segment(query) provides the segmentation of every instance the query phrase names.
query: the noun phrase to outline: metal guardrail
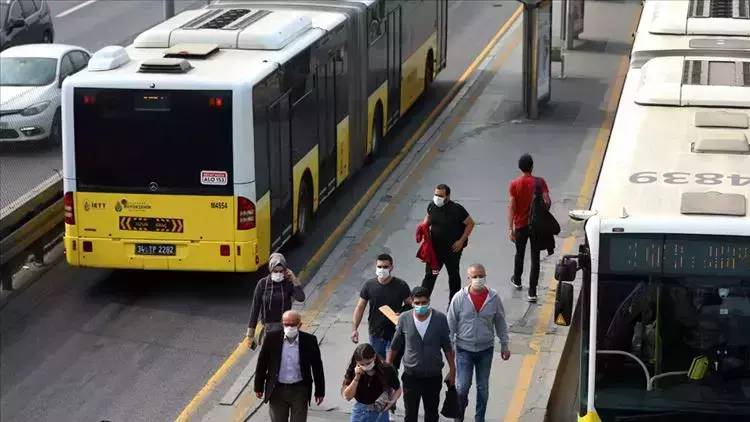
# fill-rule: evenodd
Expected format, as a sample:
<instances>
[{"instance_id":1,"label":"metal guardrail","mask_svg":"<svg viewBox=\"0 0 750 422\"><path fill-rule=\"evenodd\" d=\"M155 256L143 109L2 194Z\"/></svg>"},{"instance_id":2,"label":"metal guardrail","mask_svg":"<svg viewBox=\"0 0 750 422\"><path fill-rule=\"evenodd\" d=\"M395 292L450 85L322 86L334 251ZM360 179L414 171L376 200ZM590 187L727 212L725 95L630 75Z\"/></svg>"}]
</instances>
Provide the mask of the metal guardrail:
<instances>
[{"instance_id":1,"label":"metal guardrail","mask_svg":"<svg viewBox=\"0 0 750 422\"><path fill-rule=\"evenodd\" d=\"M63 220L63 187L62 178L58 175L54 175L4 208L0 212L0 286L4 290L13 290L13 276L19 268L27 263L31 256L37 263L43 263L45 254L49 245L60 239L64 227Z\"/></svg>"}]
</instances>

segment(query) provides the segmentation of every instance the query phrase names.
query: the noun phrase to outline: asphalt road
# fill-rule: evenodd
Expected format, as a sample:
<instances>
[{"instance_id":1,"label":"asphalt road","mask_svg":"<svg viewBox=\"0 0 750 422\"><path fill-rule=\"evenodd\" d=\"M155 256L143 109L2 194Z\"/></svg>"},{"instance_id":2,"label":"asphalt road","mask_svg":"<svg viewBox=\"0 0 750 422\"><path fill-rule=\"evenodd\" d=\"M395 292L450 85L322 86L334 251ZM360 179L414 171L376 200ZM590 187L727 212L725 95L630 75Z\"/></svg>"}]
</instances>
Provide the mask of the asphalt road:
<instances>
[{"instance_id":1,"label":"asphalt road","mask_svg":"<svg viewBox=\"0 0 750 422\"><path fill-rule=\"evenodd\" d=\"M73 269L60 262L38 281L14 298L0 312L0 413L3 421L162 421L174 419L242 339L255 277L240 277L221 274L119 272ZM301 268L313 254L451 87L517 6L511 1L458 1L452 2L449 18L449 47L448 68L439 75L432 88L389 137L383 156L354 176L320 211L311 239L304 246L286 251L292 268ZM137 15L142 29L157 22L159 15L151 23L129 4L157 2L105 2L91 4L62 18L81 19L71 23L70 39L105 38L100 31L113 40L128 38L127 32L118 29L133 26ZM65 27L61 22L58 26L59 41L64 41ZM28 155L28 163L44 162L39 155ZM159 13L159 6L148 6L151 14ZM55 163L50 150L49 163L47 169ZM77 14L88 13L88 22ZM56 4L56 10L67 10ZM81 2L69 2L72 7Z\"/></svg>"},{"instance_id":2,"label":"asphalt road","mask_svg":"<svg viewBox=\"0 0 750 422\"><path fill-rule=\"evenodd\" d=\"M93 52L107 45L128 45L136 35L163 20L163 3L159 0L93 0L82 1L60 0L50 0L49 2L55 28L55 42L81 46ZM54 174L62 171L61 148L51 147L43 143L25 144L0 144L0 209L4 207ZM175 0L176 13L191 8L197 8L205 5L207 0Z\"/></svg>"}]
</instances>

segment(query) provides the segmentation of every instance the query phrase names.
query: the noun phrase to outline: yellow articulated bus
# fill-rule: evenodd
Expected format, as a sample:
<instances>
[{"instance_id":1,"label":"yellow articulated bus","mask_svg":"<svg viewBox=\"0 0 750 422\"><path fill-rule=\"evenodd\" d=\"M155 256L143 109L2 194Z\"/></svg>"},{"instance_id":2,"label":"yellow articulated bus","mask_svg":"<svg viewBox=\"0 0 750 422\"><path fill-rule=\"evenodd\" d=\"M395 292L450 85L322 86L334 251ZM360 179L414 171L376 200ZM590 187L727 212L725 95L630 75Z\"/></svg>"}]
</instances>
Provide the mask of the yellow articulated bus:
<instances>
[{"instance_id":1,"label":"yellow articulated bus","mask_svg":"<svg viewBox=\"0 0 750 422\"><path fill-rule=\"evenodd\" d=\"M63 140L65 203L65 245L67 261L74 266L103 268L253 272L265 264L269 255L296 236L304 238L321 203L370 158L377 154L386 133L423 93L446 63L448 0L428 1L367 0L332 1L324 0L244 1L219 1L206 8L184 12L140 34L131 46L103 48L93 56L87 69L66 79L63 85Z\"/></svg>"}]
</instances>

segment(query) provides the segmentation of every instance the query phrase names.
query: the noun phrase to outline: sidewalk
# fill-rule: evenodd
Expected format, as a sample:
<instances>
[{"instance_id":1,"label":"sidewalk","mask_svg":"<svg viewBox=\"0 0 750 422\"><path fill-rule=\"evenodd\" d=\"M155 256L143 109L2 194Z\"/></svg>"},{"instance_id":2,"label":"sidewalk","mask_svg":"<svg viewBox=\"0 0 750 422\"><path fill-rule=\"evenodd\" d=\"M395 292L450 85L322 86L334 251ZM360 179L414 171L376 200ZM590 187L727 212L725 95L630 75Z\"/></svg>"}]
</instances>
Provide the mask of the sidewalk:
<instances>
[{"instance_id":1,"label":"sidewalk","mask_svg":"<svg viewBox=\"0 0 750 422\"><path fill-rule=\"evenodd\" d=\"M510 330L512 357L502 362L496 346L491 377L487 421L542 421L567 331L552 325L551 308L555 292L550 290L555 262L564 249L571 250L579 233L567 218L568 209L587 206L608 135L606 124L615 109L623 76L635 21L640 6L636 3L587 1L584 40L566 57L566 79L556 79L558 66L553 66L552 101L543 111L539 122L521 121L521 29L520 18L491 52L462 92L395 170L307 286L308 300L303 306L303 329L316 334L320 342L326 374L326 397L322 407L311 409L308 421L348 421L351 407L339 394L344 373L354 347L350 340L352 314L362 283L373 276L376 255L389 252L395 259L395 275L407 281L412 287L421 284L425 266L416 259L415 227L424 215L435 185L446 182L452 189L452 199L464 205L477 223L461 262L462 276L469 264L479 262L486 266L488 286L497 290L503 301ZM527 151L535 158L535 174L546 178L553 201L552 210L563 226L554 256L543 258L537 305L525 301L529 266L526 262L522 292L509 286L514 250L506 235L507 184L518 174L517 158ZM241 420L248 414L237 409L257 407L251 381L231 405L210 412L203 420ZM431 301L434 308L444 312L448 303L447 274L441 272ZM250 379L255 365L254 357L235 385L235 391ZM268 421L267 408L261 407L249 420ZM466 421L472 421L475 392L472 387ZM360 328L360 339L367 339L366 320ZM399 415L403 417L403 400L398 401Z\"/></svg>"}]
</instances>

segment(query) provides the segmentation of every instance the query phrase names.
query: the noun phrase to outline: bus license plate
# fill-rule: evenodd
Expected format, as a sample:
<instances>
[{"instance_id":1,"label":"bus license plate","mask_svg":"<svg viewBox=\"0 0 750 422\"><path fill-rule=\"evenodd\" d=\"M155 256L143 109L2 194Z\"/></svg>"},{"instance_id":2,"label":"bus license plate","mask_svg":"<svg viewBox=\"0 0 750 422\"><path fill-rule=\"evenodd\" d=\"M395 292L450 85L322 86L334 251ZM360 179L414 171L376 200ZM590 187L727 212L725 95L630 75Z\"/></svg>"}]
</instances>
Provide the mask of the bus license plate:
<instances>
[{"instance_id":1,"label":"bus license plate","mask_svg":"<svg viewBox=\"0 0 750 422\"><path fill-rule=\"evenodd\" d=\"M158 244L135 244L135 255L145 255L168 256L176 256L176 245Z\"/></svg>"}]
</instances>

